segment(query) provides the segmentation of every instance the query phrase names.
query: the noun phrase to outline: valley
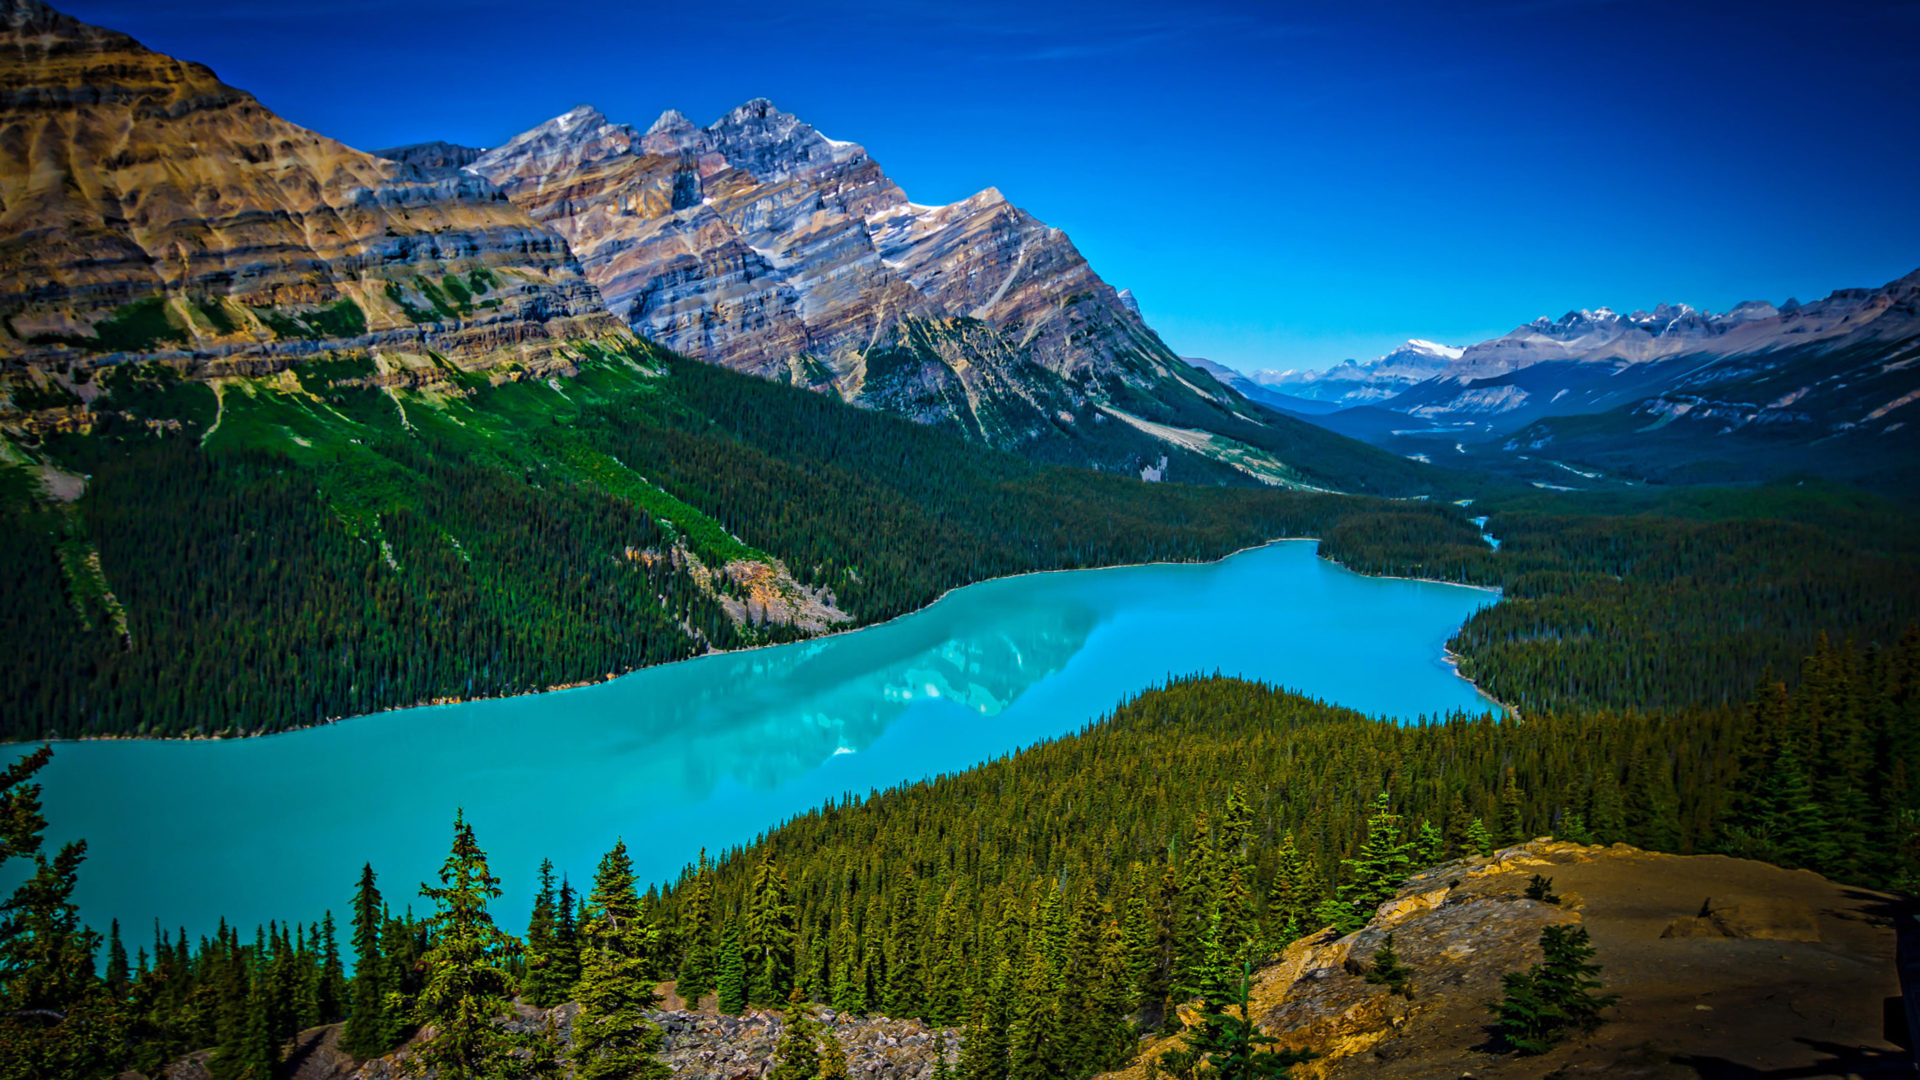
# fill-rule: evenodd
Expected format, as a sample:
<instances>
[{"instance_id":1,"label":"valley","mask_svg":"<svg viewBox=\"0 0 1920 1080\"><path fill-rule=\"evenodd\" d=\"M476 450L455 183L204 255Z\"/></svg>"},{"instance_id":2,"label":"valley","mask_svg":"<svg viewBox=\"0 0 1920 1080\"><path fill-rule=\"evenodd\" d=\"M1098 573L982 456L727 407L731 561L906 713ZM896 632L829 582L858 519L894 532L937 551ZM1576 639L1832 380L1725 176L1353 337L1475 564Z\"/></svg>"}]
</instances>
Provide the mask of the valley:
<instances>
[{"instance_id":1,"label":"valley","mask_svg":"<svg viewBox=\"0 0 1920 1080\"><path fill-rule=\"evenodd\" d=\"M1545 292L1534 276L1575 294L1674 281L1726 290L1757 236L1811 268L1887 267L1875 231L1781 216L1682 254L1688 213L1622 263L1623 230L1568 229L1576 199L1615 204L1699 182L1723 131L1663 147L1621 62L1581 81L1581 49L1555 54L1551 83L1472 35L1542 20L1573 39L1564 13L1519 10L1278 26L1269 12L1165 12L1126 2L1046 42L1045 4L979 31L978 12L729 11L720 34L710 14L587 6L565 21L388 6L376 46L362 11L153 11L0 0L0 1080L1283 1080L1319 1077L1603 1076L1659 1079L1910 1075L1898 957L1920 926L1920 273L1818 299L1602 309L1526 321L1509 334L1447 345L1447 327L1507 325ZM1406 24L1451 45L1458 68L1349 84ZM1376 359L1305 367L1275 343L1322 350L1422 333ZM1808 179L1884 136L1831 145L1746 195ZM1642 35L1611 56L1648 56L1687 35ZM1503 280L1497 323L1459 313ZM1488 96L1457 96L1479 66L1502 68ZM1605 35L1621 12L1582 15L1580 39ZM1841 129L1874 111L1849 102L1822 120ZM1425 117L1445 154L1412 155ZM1897 35L1862 34L1846 49L1870 54Z\"/></svg>"}]
</instances>

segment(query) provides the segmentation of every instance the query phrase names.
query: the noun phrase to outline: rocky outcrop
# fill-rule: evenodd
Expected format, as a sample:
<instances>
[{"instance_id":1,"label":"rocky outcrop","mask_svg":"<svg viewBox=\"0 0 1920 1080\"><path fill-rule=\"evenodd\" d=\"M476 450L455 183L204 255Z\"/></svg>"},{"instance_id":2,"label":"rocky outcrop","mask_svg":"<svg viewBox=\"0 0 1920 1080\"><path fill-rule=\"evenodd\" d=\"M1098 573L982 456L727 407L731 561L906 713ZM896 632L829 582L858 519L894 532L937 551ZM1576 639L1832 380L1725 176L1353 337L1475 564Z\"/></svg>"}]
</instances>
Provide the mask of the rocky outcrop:
<instances>
[{"instance_id":1,"label":"rocky outcrop","mask_svg":"<svg viewBox=\"0 0 1920 1080\"><path fill-rule=\"evenodd\" d=\"M678 351L754 374L838 393L846 399L955 429L1007 448L1051 437L1082 438L1082 426L1101 427L1093 405L1133 392L1255 415L1242 398L1176 357L1142 320L1136 306L1099 278L1065 234L1040 223L992 188L949 206L914 205L860 145L831 139L765 100L754 100L703 128L670 110L643 132L583 105L478 157L467 170L496 184L531 215L564 235L613 310L637 331Z\"/></svg>"},{"instance_id":2,"label":"rocky outcrop","mask_svg":"<svg viewBox=\"0 0 1920 1080\"><path fill-rule=\"evenodd\" d=\"M515 362L533 369L556 363L559 342L621 332L558 234L532 220L483 179L447 169L385 161L287 122L204 67L151 52L126 35L81 23L34 0L0 0L0 204L0 363L8 369L81 370L130 356L163 357L184 370L269 371L333 349L396 350L471 369Z\"/></svg>"},{"instance_id":3,"label":"rocky outcrop","mask_svg":"<svg viewBox=\"0 0 1920 1080\"><path fill-rule=\"evenodd\" d=\"M1252 1012L1262 1030L1321 1055L1294 1075L1321 1078L1534 1078L1551 1075L1698 1080L1700 1076L1842 1076L1895 1068L1904 1053L1884 1039L1883 1006L1901 993L1894 967L1896 898L1833 884L1813 874L1718 856L1683 856L1538 840L1485 857L1451 863L1412 879L1356 934L1320 934L1296 943L1256 978ZM1605 990L1620 996L1596 1033L1575 1036L1545 1057L1524 1058L1493 1052L1488 1005L1502 995L1501 976L1540 962L1540 930L1557 923L1581 923L1590 933ZM1412 997L1401 997L1365 980L1375 952L1389 932L1401 962L1412 969ZM1119 1077L1146 1077L1146 1061L1175 1043L1166 1036L1143 1045L1143 1056ZM1558 903L1526 898L1532 876L1551 877Z\"/></svg>"},{"instance_id":4,"label":"rocky outcrop","mask_svg":"<svg viewBox=\"0 0 1920 1080\"><path fill-rule=\"evenodd\" d=\"M771 1067L784 1026L781 1014L752 1010L738 1016L709 1011L670 1010L648 1014L664 1034L660 1059L671 1068L673 1075L688 1080L743 1080L760 1077ZM936 1064L936 1040L943 1039L948 1066L957 1063L962 1036L957 1030L932 1028L917 1021L847 1015L816 1007L815 1019L832 1031L846 1053L849 1075L855 1080L931 1080ZM403 1048L396 1053L358 1065L321 1054L311 1055L326 1068L299 1073L295 1080L403 1080L411 1049ZM569 1041L578 1006L571 1004L544 1011L523 1007L507 1025L514 1030L532 1033L545 1030L550 1017L563 1045ZM302 1034L299 1047L311 1040L319 1049L330 1045L329 1028ZM198 1072L167 1073L167 1080L202 1080Z\"/></svg>"}]
</instances>

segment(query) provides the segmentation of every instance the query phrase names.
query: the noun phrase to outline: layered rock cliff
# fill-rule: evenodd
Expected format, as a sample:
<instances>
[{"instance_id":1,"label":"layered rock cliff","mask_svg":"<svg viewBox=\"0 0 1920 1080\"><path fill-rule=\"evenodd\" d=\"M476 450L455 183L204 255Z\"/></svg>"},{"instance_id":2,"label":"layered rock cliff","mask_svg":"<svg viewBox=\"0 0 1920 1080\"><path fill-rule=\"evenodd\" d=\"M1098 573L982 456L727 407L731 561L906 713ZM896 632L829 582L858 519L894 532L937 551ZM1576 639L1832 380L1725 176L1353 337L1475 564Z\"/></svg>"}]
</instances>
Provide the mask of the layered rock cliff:
<instances>
[{"instance_id":1,"label":"layered rock cliff","mask_svg":"<svg viewBox=\"0 0 1920 1080\"><path fill-rule=\"evenodd\" d=\"M331 349L393 350L469 368L516 362L531 368L554 363L556 342L621 331L562 240L477 177L379 159L289 123L206 68L152 52L124 34L87 25L33 0L0 2L0 281L0 353L13 389L39 391L121 356L161 356L181 368L208 373L269 371Z\"/></svg>"}]
</instances>

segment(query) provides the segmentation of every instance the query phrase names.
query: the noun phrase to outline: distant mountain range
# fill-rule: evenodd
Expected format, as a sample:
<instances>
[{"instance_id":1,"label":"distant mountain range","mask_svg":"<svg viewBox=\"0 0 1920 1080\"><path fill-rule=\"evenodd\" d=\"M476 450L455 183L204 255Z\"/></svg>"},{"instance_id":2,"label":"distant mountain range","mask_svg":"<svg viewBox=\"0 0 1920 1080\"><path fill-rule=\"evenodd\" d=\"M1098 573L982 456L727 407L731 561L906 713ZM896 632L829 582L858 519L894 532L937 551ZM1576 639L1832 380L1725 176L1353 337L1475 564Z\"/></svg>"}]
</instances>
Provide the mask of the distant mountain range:
<instances>
[{"instance_id":1,"label":"distant mountain range","mask_svg":"<svg viewBox=\"0 0 1920 1080\"><path fill-rule=\"evenodd\" d=\"M486 151L435 142L379 152L432 176L464 175L489 181L529 215L562 234L613 313L642 335L682 353L963 433L976 440L1033 456L1158 477L1217 478L1223 468L1270 483L1314 485L1356 473L1328 462L1359 450L1327 443L1323 432L1251 403L1172 351L1146 323L1132 297L1103 281L1064 233L1039 221L991 188L945 207L913 203L859 144L834 139L758 98L702 128L670 109L643 131L582 105ZM1382 490L1416 490L1422 481L1385 457L1368 458Z\"/></svg>"},{"instance_id":2,"label":"distant mountain range","mask_svg":"<svg viewBox=\"0 0 1920 1080\"><path fill-rule=\"evenodd\" d=\"M1878 288L1843 289L1812 303L1751 301L1720 314L1669 304L1623 316L1605 307L1536 320L1496 339L1457 349L1416 341L1371 363L1345 362L1324 372L1261 372L1244 380L1312 405L1290 410L1327 427L1405 454L1545 476L1539 483L1579 487L1607 476L1632 480L1753 480L1800 471L1820 471L1889 487L1911 480L1920 419L1920 270Z\"/></svg>"}]
</instances>

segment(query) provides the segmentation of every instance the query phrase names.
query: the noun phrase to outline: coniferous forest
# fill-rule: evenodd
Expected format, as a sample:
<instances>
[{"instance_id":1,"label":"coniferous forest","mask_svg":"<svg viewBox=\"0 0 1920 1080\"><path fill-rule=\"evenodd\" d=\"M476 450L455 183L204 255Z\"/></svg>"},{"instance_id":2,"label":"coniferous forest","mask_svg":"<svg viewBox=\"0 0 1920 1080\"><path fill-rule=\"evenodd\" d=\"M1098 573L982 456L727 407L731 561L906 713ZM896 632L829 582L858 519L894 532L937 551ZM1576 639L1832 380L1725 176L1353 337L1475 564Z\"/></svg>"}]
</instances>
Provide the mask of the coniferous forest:
<instances>
[{"instance_id":1,"label":"coniferous forest","mask_svg":"<svg viewBox=\"0 0 1920 1080\"><path fill-rule=\"evenodd\" d=\"M1802 483L1731 492L1571 498L1498 490L1471 506L1143 484L977 453L953 460L946 437L669 359L673 390L583 407L542 455L645 470L651 495L561 470L499 482L505 465L469 443L443 457L409 439L342 444L343 455L378 453L394 489L370 493L281 450L111 428L63 451L91 476L88 501L66 508L15 494L11 619L89 619L105 653L71 659L98 717L132 716L140 693L186 722L198 693L270 727L434 693L522 688L756 639L670 559L613 562L609 548L678 543L717 562L735 545L800 567L865 618L914 606L954 583L1035 566L1215 555L1271 534L1320 534L1323 554L1362 571L1498 584L1505 594L1453 640L1463 668L1513 712L1400 726L1240 680L1194 675L1141 694L1082 731L951 776L823 806L663 883L636 881L623 846L578 886L546 865L529 926L497 926L486 909L512 868L488 866L484 838L456 819L446 867L424 892L383 881L372 865L321 924L223 928L197 941L169 928L84 927L71 901L85 846L42 851L33 754L4 776L2 855L27 867L0 931L0 1058L7 1076L108 1076L207 1049L218 1080L270 1080L294 1031L343 1019L342 1046L363 1057L387 1052L424 1027L437 1035L419 1051L441 1076L657 1076L656 982L732 1011L819 1002L850 1013L911 1016L966 1032L955 1074L971 1080L1086 1076L1123 1063L1179 1002L1199 1001L1208 1020L1194 1037L1231 1041L1238 977L1305 933L1358 926L1413 870L1538 835L1753 857L1877 888L1912 889L1920 872L1920 797L1910 780L1920 726L1920 594L1905 510L1885 501ZM57 559L92 543L113 597L55 588L35 602L33 558ZM117 603L134 642L224 642L234 668L184 672L109 636ZM568 1036L495 1024L514 1002L581 1005ZM522 593L515 559L538 550L551 593ZM576 670L560 645L603 641ZM820 413L803 424L763 413L779 407ZM211 600L196 556L221 568ZM254 639L271 610L282 635ZM1467 514L1486 513L1495 550Z\"/></svg>"}]
</instances>

